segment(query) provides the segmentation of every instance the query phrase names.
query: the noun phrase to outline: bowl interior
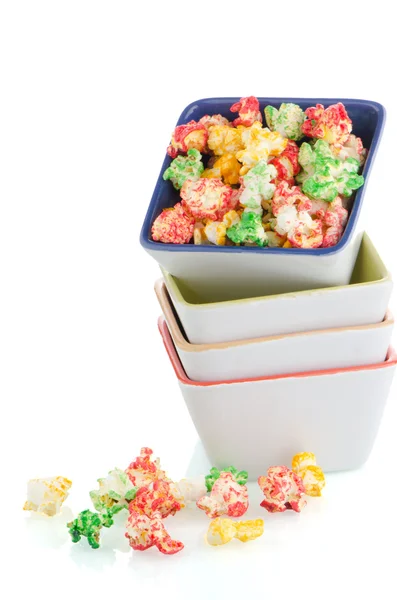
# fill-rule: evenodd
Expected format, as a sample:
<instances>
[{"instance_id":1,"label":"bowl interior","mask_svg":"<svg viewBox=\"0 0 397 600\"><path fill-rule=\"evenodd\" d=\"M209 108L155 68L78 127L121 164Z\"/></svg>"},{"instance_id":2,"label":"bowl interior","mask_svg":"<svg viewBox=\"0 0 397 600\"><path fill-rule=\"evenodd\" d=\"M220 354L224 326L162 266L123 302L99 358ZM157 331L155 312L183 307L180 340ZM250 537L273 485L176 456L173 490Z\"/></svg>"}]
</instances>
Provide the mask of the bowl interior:
<instances>
[{"instance_id":1,"label":"bowl interior","mask_svg":"<svg viewBox=\"0 0 397 600\"><path fill-rule=\"evenodd\" d=\"M282 102L293 102L299 104L303 110L320 102L326 106L339 101L343 102L353 122L353 133L362 138L364 145L368 150L368 155L363 171L365 181L364 186L356 192L353 205L345 231L339 243L334 247L322 249L287 249L291 253L320 254L328 254L343 247L350 238L361 208L361 201L371 166L380 138L383 127L385 111L379 103L363 100L341 99L263 98L259 98L261 113L268 104L279 107ZM213 251L230 253L237 252L263 252L263 249L254 247L214 246L203 246L171 244L165 244L151 240L151 227L153 222L163 209L173 206L180 200L179 192L174 189L170 181L163 181L162 176L172 159L166 154L144 222L141 234L141 243L146 249L179 252L209 252ZM239 98L209 98L194 102L184 109L178 121L177 125L185 123L192 119L197 121L206 114L221 114L230 119L236 118L234 114L229 111L230 107ZM284 248L267 248L265 253L274 253L287 252Z\"/></svg>"},{"instance_id":2,"label":"bowl interior","mask_svg":"<svg viewBox=\"0 0 397 600\"><path fill-rule=\"evenodd\" d=\"M362 285L371 284L382 281L389 278L389 274L385 266L368 235L364 233L349 286L350 285ZM162 269L162 272L168 289L178 303L196 305L220 304L207 295L205 300L197 293L193 290L183 281L171 275ZM298 295L312 293L311 289L306 291L266 296L268 298L273 298L281 296ZM327 288L315 290L316 293L326 292L333 289L339 289L347 286L338 286L333 288ZM230 300L224 302L239 302L252 300L252 298L246 298L238 300Z\"/></svg>"}]
</instances>

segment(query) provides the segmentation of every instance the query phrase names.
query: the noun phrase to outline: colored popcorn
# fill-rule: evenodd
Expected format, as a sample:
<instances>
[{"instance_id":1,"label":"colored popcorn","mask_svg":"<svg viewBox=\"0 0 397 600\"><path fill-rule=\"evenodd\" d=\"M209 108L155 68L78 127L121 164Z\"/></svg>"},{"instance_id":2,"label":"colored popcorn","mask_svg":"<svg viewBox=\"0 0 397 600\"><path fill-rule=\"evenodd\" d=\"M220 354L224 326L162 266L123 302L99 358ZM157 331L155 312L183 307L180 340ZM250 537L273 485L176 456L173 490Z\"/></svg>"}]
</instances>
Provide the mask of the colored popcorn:
<instances>
[{"instance_id":1,"label":"colored popcorn","mask_svg":"<svg viewBox=\"0 0 397 600\"><path fill-rule=\"evenodd\" d=\"M232 225L227 231L227 237L236 244L246 243L250 244L254 244L261 247L268 245L267 235L264 229L262 222L261 215L251 211L249 212L243 212L240 221L236 224Z\"/></svg>"},{"instance_id":2,"label":"colored popcorn","mask_svg":"<svg viewBox=\"0 0 397 600\"><path fill-rule=\"evenodd\" d=\"M60 513L62 504L68 496L68 492L72 484L70 480L61 476L29 480L27 486L27 499L22 509L36 512L51 517Z\"/></svg>"},{"instance_id":3,"label":"colored popcorn","mask_svg":"<svg viewBox=\"0 0 397 600\"><path fill-rule=\"evenodd\" d=\"M210 524L208 529L206 538L208 543L214 546L223 545L235 538L242 542L251 541L261 536L264 531L264 521L261 519L242 521L235 521L225 518L215 518Z\"/></svg>"},{"instance_id":4,"label":"colored popcorn","mask_svg":"<svg viewBox=\"0 0 397 600\"><path fill-rule=\"evenodd\" d=\"M326 107L320 104L303 110L296 103L263 106L267 128L262 125L261 108L257 97L243 97L231 107L231 112L240 114L231 122L224 114L204 115L198 122L191 121L175 129L168 151L174 159L163 175L179 191L181 199L174 207L165 209L155 220L152 227L152 238L155 242L217 246L245 246L311 249L334 247L342 237L347 221L348 213L342 203L344 198L351 198L365 181L360 172L367 153L360 138L352 133L352 123L342 102ZM301 142L305 135L314 138L309 142ZM329 203L329 208L322 206L322 202Z\"/></svg>"},{"instance_id":5,"label":"colored popcorn","mask_svg":"<svg viewBox=\"0 0 397 600\"><path fill-rule=\"evenodd\" d=\"M183 183L187 180L195 181L199 179L204 169L203 163L201 161L202 155L197 149L192 148L187 151L187 156L178 155L166 170L163 175L163 180L170 180L173 184L174 188L178 190L182 187Z\"/></svg>"},{"instance_id":6,"label":"colored popcorn","mask_svg":"<svg viewBox=\"0 0 397 600\"><path fill-rule=\"evenodd\" d=\"M182 205L186 211L196 219L203 220L201 219L221 220L225 214L236 206L237 199L233 189L223 183L221 179L208 179L202 178L194 182L186 181L182 187L181 191Z\"/></svg>"},{"instance_id":7,"label":"colored popcorn","mask_svg":"<svg viewBox=\"0 0 397 600\"><path fill-rule=\"evenodd\" d=\"M207 490L206 479L204 476L198 476L193 478L188 478L180 480L176 485L182 497L185 504L194 503L205 494Z\"/></svg>"},{"instance_id":8,"label":"colored popcorn","mask_svg":"<svg viewBox=\"0 0 397 600\"><path fill-rule=\"evenodd\" d=\"M139 488L149 485L150 483L159 479L164 480L168 479L165 472L161 469L159 457L154 460L152 459L153 451L149 448L143 447L139 456L129 465L125 471L133 485Z\"/></svg>"},{"instance_id":9,"label":"colored popcorn","mask_svg":"<svg viewBox=\"0 0 397 600\"><path fill-rule=\"evenodd\" d=\"M129 505L129 510L135 510L145 514L150 517L155 513L159 513L163 518L173 515L185 505L177 499L174 494L170 482L160 479L151 482L146 486L139 488L134 499ZM179 490L175 490L179 494Z\"/></svg>"},{"instance_id":10,"label":"colored popcorn","mask_svg":"<svg viewBox=\"0 0 397 600\"><path fill-rule=\"evenodd\" d=\"M277 466L275 467L270 467L267 472L267 476L260 476L258 479L259 486L264 494L265 498L260 505L269 512L283 512L289 508L299 513L307 503L303 497L305 490L301 477L285 466Z\"/></svg>"},{"instance_id":11,"label":"colored popcorn","mask_svg":"<svg viewBox=\"0 0 397 600\"><path fill-rule=\"evenodd\" d=\"M279 110L269 105L264 110L267 127L272 131L276 131L285 138L296 141L300 140L303 136L302 130L302 126L306 118L305 114L298 105L291 103L281 103Z\"/></svg>"},{"instance_id":12,"label":"colored popcorn","mask_svg":"<svg viewBox=\"0 0 397 600\"><path fill-rule=\"evenodd\" d=\"M238 112L240 116L233 121L233 125L236 127L240 125L247 127L250 127L256 121L262 123L262 116L260 110L258 99L253 96L242 98L241 97L240 101L234 104L230 108L231 112Z\"/></svg>"},{"instance_id":13,"label":"colored popcorn","mask_svg":"<svg viewBox=\"0 0 397 600\"><path fill-rule=\"evenodd\" d=\"M316 104L316 106L308 108L305 112L307 119L302 125L302 131L304 135L315 138L321 139L336 147L340 147L347 141L352 130L352 122L348 115L344 106L341 102L326 108L321 104Z\"/></svg>"},{"instance_id":14,"label":"colored popcorn","mask_svg":"<svg viewBox=\"0 0 397 600\"><path fill-rule=\"evenodd\" d=\"M181 551L184 547L183 543L172 539L166 530L161 517L160 513L156 512L150 517L143 513L131 509L127 522L125 535L128 540L131 547L135 550L143 551L155 546L161 553L170 555Z\"/></svg>"},{"instance_id":15,"label":"colored popcorn","mask_svg":"<svg viewBox=\"0 0 397 600\"><path fill-rule=\"evenodd\" d=\"M225 184L234 185L238 183L240 178L240 171L241 165L233 154L225 153L216 160L211 167L204 170L201 176L204 178L215 178L222 179Z\"/></svg>"},{"instance_id":16,"label":"colored popcorn","mask_svg":"<svg viewBox=\"0 0 397 600\"><path fill-rule=\"evenodd\" d=\"M196 149L202 153L205 151L208 138L208 132L206 127L203 123L198 123L193 120L188 123L176 127L172 136L171 142L167 149L167 153L174 159L179 153L187 153L188 150L192 148Z\"/></svg>"},{"instance_id":17,"label":"colored popcorn","mask_svg":"<svg viewBox=\"0 0 397 600\"><path fill-rule=\"evenodd\" d=\"M77 517L77 518L67 524L73 544L80 541L82 537L86 537L91 548L96 549L100 547L100 532L103 526L109 528L113 523L113 516L123 508L122 506L116 506L105 510L104 514L95 513L88 509L81 512Z\"/></svg>"},{"instance_id":18,"label":"colored popcorn","mask_svg":"<svg viewBox=\"0 0 397 600\"><path fill-rule=\"evenodd\" d=\"M321 468L316 463L316 456L312 453L304 452L294 456L292 460L292 470L301 477L305 490L305 494L312 496L321 496L321 492L325 485L325 477Z\"/></svg>"},{"instance_id":19,"label":"colored popcorn","mask_svg":"<svg viewBox=\"0 0 397 600\"><path fill-rule=\"evenodd\" d=\"M138 488L134 486L125 471L116 468L109 472L108 476L97 480L99 484L99 489L90 492L90 496L94 506L97 511L101 512L107 509L115 506L119 506L123 508L127 508L130 501L134 499Z\"/></svg>"},{"instance_id":20,"label":"colored popcorn","mask_svg":"<svg viewBox=\"0 0 397 600\"><path fill-rule=\"evenodd\" d=\"M209 496L205 495L197 501L198 508L204 510L209 517L213 518L225 515L232 517L239 517L243 515L248 508L248 491L246 485L240 485L232 473L228 472L221 472L219 477L215 482Z\"/></svg>"},{"instance_id":21,"label":"colored popcorn","mask_svg":"<svg viewBox=\"0 0 397 600\"><path fill-rule=\"evenodd\" d=\"M221 470L220 470L215 467L212 467L209 474L205 476L205 483L207 491L211 492L214 484L219 478L222 473L231 473L239 485L245 485L248 479L248 475L247 471L238 471L234 466L230 466L226 468Z\"/></svg>"},{"instance_id":22,"label":"colored popcorn","mask_svg":"<svg viewBox=\"0 0 397 600\"><path fill-rule=\"evenodd\" d=\"M242 132L241 137L244 148L236 153L236 157L243 165L240 173L243 175L260 160L267 160L271 157L279 156L285 149L288 141L277 132L273 132L266 128L262 128L262 124L256 121L251 127L247 128Z\"/></svg>"},{"instance_id":23,"label":"colored popcorn","mask_svg":"<svg viewBox=\"0 0 397 600\"><path fill-rule=\"evenodd\" d=\"M303 169L298 175L297 179L302 185L302 191L311 197L318 199L322 199L330 202L340 195L350 197L354 191L363 185L365 179L358 172L360 165L359 161L353 158L348 158L344 160L336 159L328 143L322 140L317 140L313 146L307 143L303 143L299 152L299 162Z\"/></svg>"},{"instance_id":24,"label":"colored popcorn","mask_svg":"<svg viewBox=\"0 0 397 600\"><path fill-rule=\"evenodd\" d=\"M194 224L195 223L194 218L185 211L181 203L177 203L174 207L164 209L154 222L152 228L152 237L154 241L159 241L165 243L175 243L182 244L189 243L193 236Z\"/></svg>"}]
</instances>

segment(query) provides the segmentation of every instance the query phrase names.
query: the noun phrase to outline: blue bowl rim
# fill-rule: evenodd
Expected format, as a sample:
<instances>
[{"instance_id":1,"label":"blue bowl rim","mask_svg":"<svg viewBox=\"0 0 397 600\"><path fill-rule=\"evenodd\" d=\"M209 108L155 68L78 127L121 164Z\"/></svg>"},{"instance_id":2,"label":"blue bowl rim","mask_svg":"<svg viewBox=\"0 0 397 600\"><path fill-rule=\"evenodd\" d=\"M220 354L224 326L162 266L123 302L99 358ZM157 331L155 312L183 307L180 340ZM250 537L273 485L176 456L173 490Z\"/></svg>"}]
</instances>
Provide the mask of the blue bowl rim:
<instances>
[{"instance_id":1,"label":"blue bowl rim","mask_svg":"<svg viewBox=\"0 0 397 600\"><path fill-rule=\"evenodd\" d=\"M248 247L242 246L227 246L183 244L168 244L151 240L150 236L153 210L155 206L158 189L163 184L162 175L167 166L169 158L166 153L154 191L146 213L140 236L140 243L146 250L157 252L165 251L170 252L236 253L249 252L267 254L325 255L335 254L343 250L351 240L361 209L364 193L369 175L381 138L385 122L386 110L383 105L375 101L361 99L343 98L302 98L257 97L260 102L275 105L285 102L289 102L298 104L303 101L318 104L328 105L340 102L344 104L353 103L373 108L378 112L378 119L371 144L371 151L368 155L364 167L365 180L364 184L357 193L349 217L347 225L340 241L335 246L328 248L305 249L295 248L265 248L253 246ZM222 100L232 104L239 101L239 97L210 97L200 99L192 102L184 108L178 120L177 125L181 122L183 115L192 107L202 102ZM359 200L357 203L357 194L359 194Z\"/></svg>"}]
</instances>

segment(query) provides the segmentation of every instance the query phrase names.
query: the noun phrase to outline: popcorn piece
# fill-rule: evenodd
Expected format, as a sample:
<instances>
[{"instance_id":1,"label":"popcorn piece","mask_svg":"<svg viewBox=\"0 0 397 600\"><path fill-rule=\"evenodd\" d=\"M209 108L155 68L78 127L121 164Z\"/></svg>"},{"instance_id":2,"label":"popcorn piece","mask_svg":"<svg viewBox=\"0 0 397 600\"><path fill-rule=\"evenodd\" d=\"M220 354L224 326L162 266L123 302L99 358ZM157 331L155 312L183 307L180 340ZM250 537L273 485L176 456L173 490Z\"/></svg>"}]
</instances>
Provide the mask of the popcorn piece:
<instances>
[{"instance_id":1,"label":"popcorn piece","mask_svg":"<svg viewBox=\"0 0 397 600\"><path fill-rule=\"evenodd\" d=\"M256 165L247 172L242 179L242 184L240 189L241 193L239 197L240 204L246 208L256 209L260 209L263 201L271 199L277 186L269 182L277 176L276 168L272 165L267 164L266 160L260 160Z\"/></svg>"},{"instance_id":2,"label":"popcorn piece","mask_svg":"<svg viewBox=\"0 0 397 600\"><path fill-rule=\"evenodd\" d=\"M147 486L158 479L168 481L165 471L161 470L159 458L152 460L153 451L149 448L143 447L139 456L129 465L125 471L133 485L139 488L142 487Z\"/></svg>"},{"instance_id":3,"label":"popcorn piece","mask_svg":"<svg viewBox=\"0 0 397 600\"><path fill-rule=\"evenodd\" d=\"M139 488L134 499L129 505L129 511L135 510L150 517L155 513L159 513L163 519L172 514L173 515L184 507L183 500L180 494L179 489L168 481L159 479L151 482L146 486ZM174 494L178 494L181 502L176 498Z\"/></svg>"},{"instance_id":4,"label":"popcorn piece","mask_svg":"<svg viewBox=\"0 0 397 600\"><path fill-rule=\"evenodd\" d=\"M205 238L211 243L216 245L220 245L224 246L227 240L226 235L227 229L240 222L240 216L235 210L231 210L224 215L222 221L208 221L204 228L204 234Z\"/></svg>"},{"instance_id":5,"label":"popcorn piece","mask_svg":"<svg viewBox=\"0 0 397 600\"><path fill-rule=\"evenodd\" d=\"M236 152L236 158L244 165L240 172L243 175L261 159L267 161L270 156L279 156L285 149L288 141L277 132L272 132L266 128L262 128L261 123L255 122L252 126L244 130L240 136L244 145L244 149Z\"/></svg>"},{"instance_id":6,"label":"popcorn piece","mask_svg":"<svg viewBox=\"0 0 397 600\"><path fill-rule=\"evenodd\" d=\"M284 180L292 186L294 183L294 177L300 172L300 166L298 160L299 148L295 142L288 140L285 150L277 157L270 160L268 165L273 165L277 171L277 175L273 182L277 184Z\"/></svg>"},{"instance_id":7,"label":"popcorn piece","mask_svg":"<svg viewBox=\"0 0 397 600\"><path fill-rule=\"evenodd\" d=\"M286 241L286 237L285 235L283 236L279 235L276 231L266 231L266 233L268 241L268 246L271 247L282 247L283 245Z\"/></svg>"},{"instance_id":8,"label":"popcorn piece","mask_svg":"<svg viewBox=\"0 0 397 600\"><path fill-rule=\"evenodd\" d=\"M250 209L245 209L251 212L243 212L241 219L238 223L227 229L227 235L230 240L237 244L244 243L256 244L258 246L262 247L268 245L267 235L264 229L261 217L262 209L258 215Z\"/></svg>"},{"instance_id":9,"label":"popcorn piece","mask_svg":"<svg viewBox=\"0 0 397 600\"><path fill-rule=\"evenodd\" d=\"M206 482L206 478L203 476L196 476L198 477L182 479L176 484L182 497L185 504L192 503L192 502L196 503L199 498L206 494L207 489Z\"/></svg>"},{"instance_id":10,"label":"popcorn piece","mask_svg":"<svg viewBox=\"0 0 397 600\"><path fill-rule=\"evenodd\" d=\"M174 207L164 209L161 214L157 217L152 226L152 237L154 241L159 241L165 243L184 244L189 243L193 235L194 227L194 220L183 208L181 203L177 203Z\"/></svg>"},{"instance_id":11,"label":"popcorn piece","mask_svg":"<svg viewBox=\"0 0 397 600\"><path fill-rule=\"evenodd\" d=\"M220 156L226 154L230 154L234 155L237 151L241 150L244 146L242 139L242 133L244 129L243 127L233 128L226 125L214 125L210 130L208 140L208 147L215 155Z\"/></svg>"},{"instance_id":12,"label":"popcorn piece","mask_svg":"<svg viewBox=\"0 0 397 600\"><path fill-rule=\"evenodd\" d=\"M217 115L211 115L213 116L207 115L203 116L199 121L200 124L204 125L207 130L209 131L211 127L216 126L226 126L231 127L232 125L227 118L226 118L219 114L215 114Z\"/></svg>"},{"instance_id":13,"label":"popcorn piece","mask_svg":"<svg viewBox=\"0 0 397 600\"><path fill-rule=\"evenodd\" d=\"M162 521L160 513L154 513L151 518L132 509L127 521L125 537L129 540L130 547L136 550L143 551L155 545L161 553L170 555L181 551L184 547L183 543L172 539L166 530Z\"/></svg>"},{"instance_id":14,"label":"popcorn piece","mask_svg":"<svg viewBox=\"0 0 397 600\"><path fill-rule=\"evenodd\" d=\"M171 142L167 149L167 153L174 159L179 153L186 153L189 149L194 148L203 153L206 149L208 137L208 131L204 124L191 120L190 122L176 127L172 136Z\"/></svg>"},{"instance_id":15,"label":"popcorn piece","mask_svg":"<svg viewBox=\"0 0 397 600\"><path fill-rule=\"evenodd\" d=\"M225 183L231 185L238 184L240 175L239 174L241 165L233 154L226 153L221 156L214 162L212 167L205 169L201 176L204 178L222 178Z\"/></svg>"},{"instance_id":16,"label":"popcorn piece","mask_svg":"<svg viewBox=\"0 0 397 600\"><path fill-rule=\"evenodd\" d=\"M210 245L211 242L208 239L205 233L205 227L204 223L198 222L194 225L193 239L195 245Z\"/></svg>"},{"instance_id":17,"label":"popcorn piece","mask_svg":"<svg viewBox=\"0 0 397 600\"><path fill-rule=\"evenodd\" d=\"M217 469L216 467L212 467L209 474L205 476L205 483L207 491L210 493L216 481L218 480L222 473L231 473L239 485L245 485L248 479L248 475L247 471L238 471L235 467L231 466L221 470Z\"/></svg>"},{"instance_id":18,"label":"popcorn piece","mask_svg":"<svg viewBox=\"0 0 397 600\"><path fill-rule=\"evenodd\" d=\"M330 247L336 245L339 241L341 237L348 218L348 211L343 206L341 198L338 197L329 204L322 221L324 234L322 247Z\"/></svg>"},{"instance_id":19,"label":"popcorn piece","mask_svg":"<svg viewBox=\"0 0 397 600\"><path fill-rule=\"evenodd\" d=\"M217 518L210 523L207 534L207 540L209 544L214 546L226 544L234 538L238 539L243 542L251 541L262 535L264 530L264 521L261 519L242 521L238 521L236 522L226 518L225 519Z\"/></svg>"},{"instance_id":20,"label":"popcorn piece","mask_svg":"<svg viewBox=\"0 0 397 600\"><path fill-rule=\"evenodd\" d=\"M187 179L188 180L195 181L199 179L204 169L203 163L201 161L201 154L197 149L192 148L187 151L187 156L178 156L172 161L170 165L165 171L163 175L163 180L171 180L175 189L179 190Z\"/></svg>"},{"instance_id":21,"label":"popcorn piece","mask_svg":"<svg viewBox=\"0 0 397 600\"><path fill-rule=\"evenodd\" d=\"M281 103L279 110L269 105L264 109L266 124L271 131L276 131L286 139L298 141L303 137L302 129L301 128L306 118L305 114L298 105L291 103Z\"/></svg>"},{"instance_id":22,"label":"popcorn piece","mask_svg":"<svg viewBox=\"0 0 397 600\"><path fill-rule=\"evenodd\" d=\"M181 189L182 205L194 218L199 220L204 219L221 220L225 214L236 206L238 200L232 188L224 184L221 179L206 179L202 178L195 182L186 181Z\"/></svg>"},{"instance_id":23,"label":"popcorn piece","mask_svg":"<svg viewBox=\"0 0 397 600\"><path fill-rule=\"evenodd\" d=\"M302 248L319 248L323 243L323 230L321 221L312 219L307 211L297 213L297 219L293 227L288 232L287 236L289 241L293 247Z\"/></svg>"},{"instance_id":24,"label":"popcorn piece","mask_svg":"<svg viewBox=\"0 0 397 600\"><path fill-rule=\"evenodd\" d=\"M367 153L367 150L363 146L362 140L351 133L346 143L341 147L335 148L334 146L333 150L337 158L344 160L348 158L352 158L356 160L360 163L360 167L364 164Z\"/></svg>"},{"instance_id":25,"label":"popcorn piece","mask_svg":"<svg viewBox=\"0 0 397 600\"><path fill-rule=\"evenodd\" d=\"M307 143L303 143L299 151L299 162L304 170L297 176L297 180L303 183L302 188L305 193L314 198L321 199L332 202L339 194L349 198L353 192L364 184L364 178L357 174L360 167L359 162L353 158L348 158L345 160L336 159L329 145L322 140L317 140L313 147Z\"/></svg>"},{"instance_id":26,"label":"popcorn piece","mask_svg":"<svg viewBox=\"0 0 397 600\"><path fill-rule=\"evenodd\" d=\"M336 147L341 147L347 141L352 130L352 122L349 117L343 104L338 103L325 109L322 104L318 104L314 107L306 109L307 120L302 125L302 133L310 137L322 139Z\"/></svg>"},{"instance_id":27,"label":"popcorn piece","mask_svg":"<svg viewBox=\"0 0 397 600\"><path fill-rule=\"evenodd\" d=\"M262 116L260 111L259 102L257 98L253 96L248 97L240 98L240 101L232 105L230 109L231 112L238 112L240 116L233 121L233 125L236 127L240 125L247 127L249 127L256 121L262 123Z\"/></svg>"},{"instance_id":28,"label":"popcorn piece","mask_svg":"<svg viewBox=\"0 0 397 600\"><path fill-rule=\"evenodd\" d=\"M302 479L306 494L310 496L321 496L321 492L325 485L325 477L321 468L316 463L316 456L312 453L303 452L294 456L292 460L292 470L299 475Z\"/></svg>"},{"instance_id":29,"label":"popcorn piece","mask_svg":"<svg viewBox=\"0 0 397 600\"><path fill-rule=\"evenodd\" d=\"M246 486L238 483L233 475L229 472L222 472L219 477L215 482L209 496L204 496L196 502L199 509L204 510L209 517L213 518L225 515L232 517L239 517L243 515L248 508L248 491Z\"/></svg>"},{"instance_id":30,"label":"popcorn piece","mask_svg":"<svg viewBox=\"0 0 397 600\"><path fill-rule=\"evenodd\" d=\"M275 190L272 200L272 211L275 216L277 216L283 212L289 207L295 207L297 211L309 211L312 207L312 203L310 199L302 193L301 189L297 186L290 187L286 181L282 181Z\"/></svg>"},{"instance_id":31,"label":"popcorn piece","mask_svg":"<svg viewBox=\"0 0 397 600\"><path fill-rule=\"evenodd\" d=\"M122 508L127 508L130 501L134 499L138 488L133 486L127 474L123 471L117 468L109 472L108 476L97 480L99 484L99 489L90 492L90 496L94 506L97 511L101 512L116 505Z\"/></svg>"},{"instance_id":32,"label":"popcorn piece","mask_svg":"<svg viewBox=\"0 0 397 600\"><path fill-rule=\"evenodd\" d=\"M68 496L68 492L72 484L70 480L60 476L47 478L37 479L30 480L27 485L27 500L24 505L23 510L30 510L51 517L60 513L61 507L64 501Z\"/></svg>"},{"instance_id":33,"label":"popcorn piece","mask_svg":"<svg viewBox=\"0 0 397 600\"><path fill-rule=\"evenodd\" d=\"M80 541L82 537L86 537L90 546L94 549L99 548L100 534L102 527L106 527L109 528L114 522L112 517L124 507L120 506L116 506L105 510L103 514L99 514L87 509L78 514L76 519L66 524L74 544Z\"/></svg>"},{"instance_id":34,"label":"popcorn piece","mask_svg":"<svg viewBox=\"0 0 397 600\"><path fill-rule=\"evenodd\" d=\"M307 503L303 497L305 489L301 477L289 469L285 466L276 466L268 469L267 476L259 476L258 483L265 496L265 498L260 505L265 508L268 512L283 512L289 508L299 513Z\"/></svg>"}]
</instances>

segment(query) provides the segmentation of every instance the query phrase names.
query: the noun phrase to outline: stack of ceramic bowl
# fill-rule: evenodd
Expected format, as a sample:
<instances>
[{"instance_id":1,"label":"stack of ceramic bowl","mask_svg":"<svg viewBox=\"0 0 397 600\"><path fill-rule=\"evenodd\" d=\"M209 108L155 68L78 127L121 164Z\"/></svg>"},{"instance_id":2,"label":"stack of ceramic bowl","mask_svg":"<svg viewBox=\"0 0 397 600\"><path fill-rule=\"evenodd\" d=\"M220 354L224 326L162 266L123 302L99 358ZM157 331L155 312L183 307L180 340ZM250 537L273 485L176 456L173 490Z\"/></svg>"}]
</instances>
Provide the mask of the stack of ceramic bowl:
<instances>
[{"instance_id":1,"label":"stack of ceramic bowl","mask_svg":"<svg viewBox=\"0 0 397 600\"><path fill-rule=\"evenodd\" d=\"M364 463L370 454L378 429L397 361L397 357L389 347L394 321L387 307L392 289L391 277L368 236L360 230L358 223L365 185L356 194L345 231L339 243L331 248L311 250L300 249L160 244L150 239L151 224L163 208L174 205L179 197L170 184L161 178L170 161L168 156L164 162L142 230L141 244L161 265L163 278L156 283L156 293L164 315L159 320L159 329L191 416L211 463L221 467L231 464L248 470L251 478L255 478L272 464L287 464L297 451L312 451L326 471L352 469ZM366 182L383 128L384 110L378 103L360 100L342 100L354 124L354 130L369 150L363 172ZM220 113L228 117L228 108L237 98L199 100L185 109L178 124L210 114ZM277 106L283 101L297 103L304 109L317 103L332 104L339 100L260 98L261 109L268 104Z\"/></svg>"}]
</instances>

